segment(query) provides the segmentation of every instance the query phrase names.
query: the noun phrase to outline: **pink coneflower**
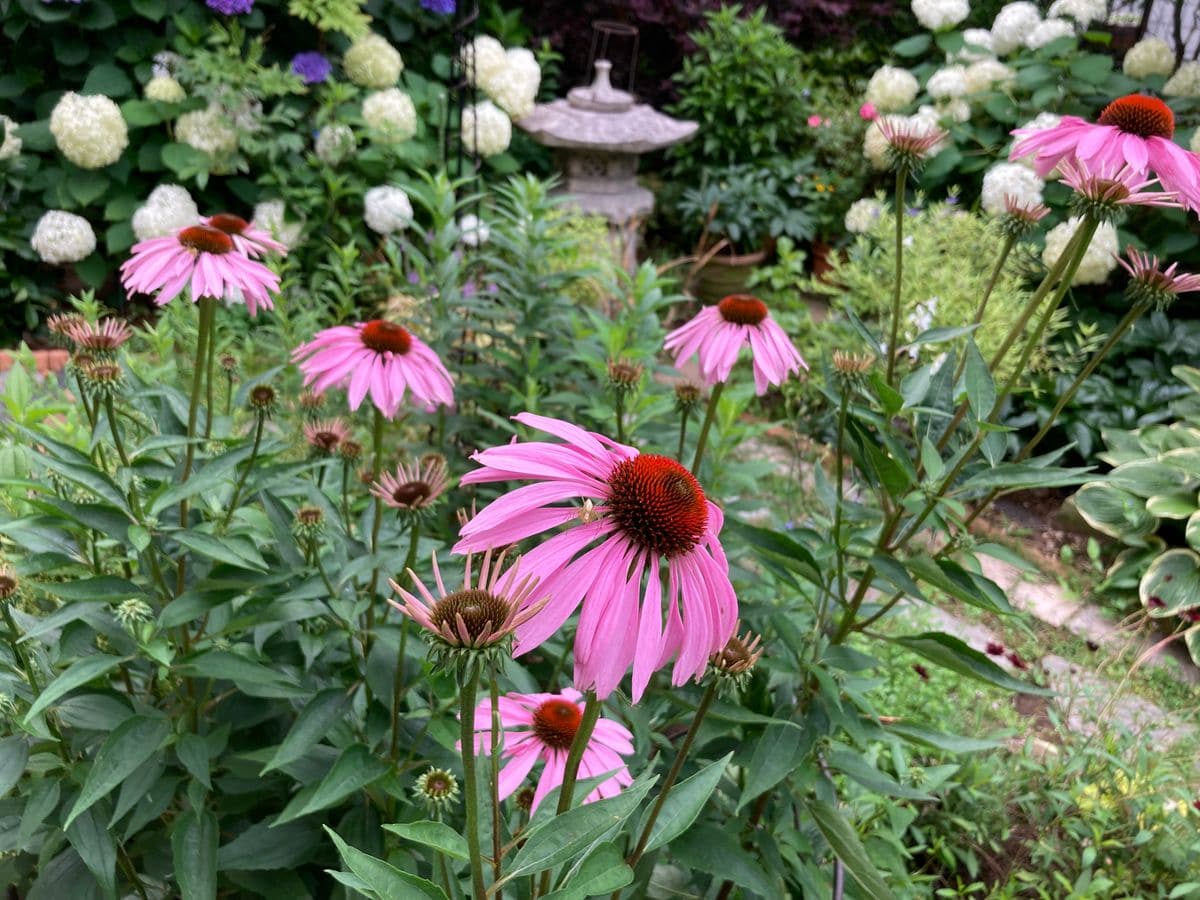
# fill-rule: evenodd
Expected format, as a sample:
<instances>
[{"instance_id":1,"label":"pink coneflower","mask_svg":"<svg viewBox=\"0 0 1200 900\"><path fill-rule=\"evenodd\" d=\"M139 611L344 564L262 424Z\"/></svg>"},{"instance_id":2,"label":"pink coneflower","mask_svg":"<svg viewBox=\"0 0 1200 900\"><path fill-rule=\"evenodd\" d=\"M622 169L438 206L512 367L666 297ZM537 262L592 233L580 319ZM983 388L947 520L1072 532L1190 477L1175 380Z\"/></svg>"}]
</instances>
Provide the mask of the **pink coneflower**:
<instances>
[{"instance_id":1,"label":"pink coneflower","mask_svg":"<svg viewBox=\"0 0 1200 900\"><path fill-rule=\"evenodd\" d=\"M279 290L279 277L267 267L237 251L233 239L223 231L206 225L197 225L181 229L173 235L155 238L133 245L131 257L121 267L124 287L131 293L157 293L155 304L163 306L189 286L193 303L206 296L219 299L242 296L250 315L256 315L258 307L273 309L271 294Z\"/></svg>"},{"instance_id":2,"label":"pink coneflower","mask_svg":"<svg viewBox=\"0 0 1200 900\"><path fill-rule=\"evenodd\" d=\"M1100 213L1107 211L1110 215L1120 206L1139 205L1178 208L1182 207L1177 192L1145 191L1148 186L1154 185L1157 179L1135 169L1126 163L1116 167L1101 163L1093 168L1078 160L1064 160L1057 166L1062 181L1074 190L1083 205L1093 207Z\"/></svg>"},{"instance_id":3,"label":"pink coneflower","mask_svg":"<svg viewBox=\"0 0 1200 900\"><path fill-rule=\"evenodd\" d=\"M667 335L664 347L677 352L674 363L677 368L694 353L698 355L701 374L707 384L727 381L742 347L747 345L751 348L756 394L764 395L769 385L779 385L792 373L808 367L781 327L771 319L766 304L751 295L738 294L725 297L718 304L704 308L691 320Z\"/></svg>"},{"instance_id":4,"label":"pink coneflower","mask_svg":"<svg viewBox=\"0 0 1200 900\"><path fill-rule=\"evenodd\" d=\"M357 410L368 393L375 407L387 418L393 418L409 390L420 405L427 407L453 404L453 389L449 374L434 351L404 328L388 321L376 319L365 323L332 327L318 332L314 339L293 351L292 358L304 373L304 385L318 395L333 386L346 386L351 411Z\"/></svg>"},{"instance_id":5,"label":"pink coneflower","mask_svg":"<svg viewBox=\"0 0 1200 900\"><path fill-rule=\"evenodd\" d=\"M132 330L124 319L107 318L94 323L81 318L67 325L67 335L80 348L100 352L112 352L126 342L132 335Z\"/></svg>"},{"instance_id":6,"label":"pink coneflower","mask_svg":"<svg viewBox=\"0 0 1200 900\"><path fill-rule=\"evenodd\" d=\"M583 605L574 646L576 687L594 688L602 699L613 691L632 663L634 700L640 698L652 674L674 655L673 684L703 675L709 656L724 647L737 623L737 601L728 577L728 564L718 538L724 516L687 469L669 457L646 454L560 420L524 413L514 418L523 425L563 438L565 444L538 442L513 443L477 452L473 457L482 467L463 477L462 484L515 480L535 481L501 496L463 526L453 552L464 553L510 544L563 524L573 525L527 553L524 561L551 598L546 608L517 631L516 655L532 650L554 634L578 606ZM668 575L665 597L660 586L660 569L665 564ZM583 507L550 505L573 499L584 500Z\"/></svg>"},{"instance_id":7,"label":"pink coneflower","mask_svg":"<svg viewBox=\"0 0 1200 900\"><path fill-rule=\"evenodd\" d=\"M1165 269L1161 268L1158 258L1129 247L1127 251L1128 261L1118 257L1118 263L1132 276L1127 291L1136 300L1154 303L1161 309L1170 304L1179 293L1200 291L1200 274L1175 273L1179 263L1173 263Z\"/></svg>"},{"instance_id":8,"label":"pink coneflower","mask_svg":"<svg viewBox=\"0 0 1200 900\"><path fill-rule=\"evenodd\" d=\"M1024 200L1012 194L1004 194L1004 224L1007 229L1017 232L1019 236L1031 229L1049 214L1050 210L1048 206L1040 202Z\"/></svg>"},{"instance_id":9,"label":"pink coneflower","mask_svg":"<svg viewBox=\"0 0 1200 900\"><path fill-rule=\"evenodd\" d=\"M899 116L885 116L878 119L878 127L888 146L890 161L893 167L901 166L911 171L918 170L927 158L939 151L949 136L945 130L920 118Z\"/></svg>"},{"instance_id":10,"label":"pink coneflower","mask_svg":"<svg viewBox=\"0 0 1200 900\"><path fill-rule=\"evenodd\" d=\"M350 435L350 430L347 424L341 418L333 418L324 420L315 420L304 424L303 431L305 441L319 454L331 456Z\"/></svg>"},{"instance_id":11,"label":"pink coneflower","mask_svg":"<svg viewBox=\"0 0 1200 900\"><path fill-rule=\"evenodd\" d=\"M499 698L498 708L503 737L502 756L507 762L499 773L498 796L502 800L515 792L539 760L545 763L532 802L531 811L535 810L550 791L562 784L567 756L582 719L581 693L567 687L559 694L542 693L530 694L510 693ZM633 754L632 733L618 722L600 716L579 765L578 778L582 780L616 771L613 775L594 789L582 802L587 803L616 795L633 780L621 757ZM485 699L475 709L477 752L491 752L491 699Z\"/></svg>"},{"instance_id":12,"label":"pink coneflower","mask_svg":"<svg viewBox=\"0 0 1200 900\"><path fill-rule=\"evenodd\" d=\"M431 506L445 490L448 484L447 466L444 459L439 456L431 456L415 463L398 465L395 474L384 472L379 481L372 484L370 492L391 507L404 510L422 510Z\"/></svg>"},{"instance_id":13,"label":"pink coneflower","mask_svg":"<svg viewBox=\"0 0 1200 900\"><path fill-rule=\"evenodd\" d=\"M270 232L257 227L252 223L232 214L223 213L202 219L202 223L223 232L231 238L236 249L248 257L260 257L272 252L282 255L286 255L288 247L275 239Z\"/></svg>"},{"instance_id":14,"label":"pink coneflower","mask_svg":"<svg viewBox=\"0 0 1200 900\"><path fill-rule=\"evenodd\" d=\"M1154 174L1165 191L1178 194L1182 205L1193 210L1200 210L1200 158L1173 142L1174 115L1164 102L1155 98L1134 94L1114 100L1102 111L1096 125L1074 116L1064 116L1057 126L1041 130L1019 129L1013 133L1019 138L1010 155L1011 159L1033 154L1038 175L1045 177L1062 162L1076 160L1095 170L1116 171L1126 164L1138 175Z\"/></svg>"}]
</instances>

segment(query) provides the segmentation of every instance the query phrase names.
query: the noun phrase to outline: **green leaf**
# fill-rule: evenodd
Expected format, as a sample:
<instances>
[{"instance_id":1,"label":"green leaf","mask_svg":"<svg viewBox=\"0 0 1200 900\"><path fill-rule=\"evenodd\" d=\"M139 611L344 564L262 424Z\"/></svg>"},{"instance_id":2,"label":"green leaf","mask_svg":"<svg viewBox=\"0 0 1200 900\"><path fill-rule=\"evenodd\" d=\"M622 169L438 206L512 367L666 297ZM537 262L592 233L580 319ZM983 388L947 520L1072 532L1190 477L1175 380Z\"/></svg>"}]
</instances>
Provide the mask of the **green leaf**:
<instances>
[{"instance_id":1,"label":"green leaf","mask_svg":"<svg viewBox=\"0 0 1200 900\"><path fill-rule=\"evenodd\" d=\"M65 600L113 603L130 598L144 597L146 593L141 587L126 579L115 576L98 576L66 582L52 582L42 583L37 586L47 593Z\"/></svg>"},{"instance_id":2,"label":"green leaf","mask_svg":"<svg viewBox=\"0 0 1200 900\"><path fill-rule=\"evenodd\" d=\"M172 533L173 538L186 548L210 559L226 563L240 569L254 569L267 572L268 567L265 562L249 544L236 538L220 539L202 532L191 530Z\"/></svg>"},{"instance_id":3,"label":"green leaf","mask_svg":"<svg viewBox=\"0 0 1200 900\"><path fill-rule=\"evenodd\" d=\"M334 831L325 826L326 831L335 843L341 858L355 876L369 888L381 900L418 900L423 897L429 900L447 900L445 893L441 888L426 880L404 872L387 863L346 844Z\"/></svg>"},{"instance_id":4,"label":"green leaf","mask_svg":"<svg viewBox=\"0 0 1200 900\"><path fill-rule=\"evenodd\" d=\"M984 654L971 648L958 638L942 632L927 632L917 635L896 637L892 640L928 660L955 672L1010 691L1047 696L1054 692L1012 677Z\"/></svg>"},{"instance_id":5,"label":"green leaf","mask_svg":"<svg viewBox=\"0 0 1200 900\"><path fill-rule=\"evenodd\" d=\"M957 599L974 606L1000 614L1010 614L1015 613L1003 591L986 577L970 572L951 560L936 560L927 553L918 553L906 560L904 565L914 577L931 585Z\"/></svg>"},{"instance_id":6,"label":"green leaf","mask_svg":"<svg viewBox=\"0 0 1200 900\"><path fill-rule=\"evenodd\" d=\"M23 719L25 724L67 693L107 673L125 660L120 657L98 654L78 660L57 676L54 681L47 685L33 703Z\"/></svg>"},{"instance_id":7,"label":"green leaf","mask_svg":"<svg viewBox=\"0 0 1200 900\"><path fill-rule=\"evenodd\" d=\"M1107 474L1106 481L1113 486L1121 488L1143 498L1176 493L1183 489L1191 480L1190 476L1182 467L1152 459L1141 459L1122 464Z\"/></svg>"},{"instance_id":8,"label":"green leaf","mask_svg":"<svg viewBox=\"0 0 1200 900\"><path fill-rule=\"evenodd\" d=\"M627 865L620 850L610 841L597 846L566 881L564 887L545 896L545 900L584 900L589 897L610 894L631 883L634 876L633 870Z\"/></svg>"},{"instance_id":9,"label":"green leaf","mask_svg":"<svg viewBox=\"0 0 1200 900\"><path fill-rule=\"evenodd\" d=\"M894 722L887 725L886 730L911 742L959 753L967 753L993 749L1003 745L1004 741L971 738L939 732L919 726L903 722Z\"/></svg>"},{"instance_id":10,"label":"green leaf","mask_svg":"<svg viewBox=\"0 0 1200 900\"><path fill-rule=\"evenodd\" d=\"M29 747L24 737L16 734L0 739L0 798L4 797L19 781L24 772L29 756Z\"/></svg>"},{"instance_id":11,"label":"green leaf","mask_svg":"<svg viewBox=\"0 0 1200 900\"><path fill-rule=\"evenodd\" d=\"M691 829L671 845L672 855L681 863L689 868L714 875L721 881L728 880L764 898L777 898L783 895L763 870L758 861L742 847L739 840L733 833L707 821Z\"/></svg>"},{"instance_id":12,"label":"green leaf","mask_svg":"<svg viewBox=\"0 0 1200 900\"><path fill-rule=\"evenodd\" d=\"M294 683L285 673L228 651L216 650L208 650L181 663L180 670L187 674L216 679L225 679L240 683L266 685L281 685Z\"/></svg>"},{"instance_id":13,"label":"green leaf","mask_svg":"<svg viewBox=\"0 0 1200 900\"><path fill-rule=\"evenodd\" d=\"M837 770L870 791L881 794L915 800L935 800L933 796L902 784L867 761L861 755L845 750L830 750L826 757L827 764Z\"/></svg>"},{"instance_id":14,"label":"green leaf","mask_svg":"<svg viewBox=\"0 0 1200 900\"><path fill-rule=\"evenodd\" d=\"M902 40L892 45L892 52L903 57L917 57L926 52L931 47L931 35L923 33Z\"/></svg>"},{"instance_id":15,"label":"green leaf","mask_svg":"<svg viewBox=\"0 0 1200 900\"><path fill-rule=\"evenodd\" d=\"M1113 69L1113 59L1110 55L1092 54L1087 54L1072 59L1069 65L1070 75L1095 85L1101 85L1108 77Z\"/></svg>"},{"instance_id":16,"label":"green leaf","mask_svg":"<svg viewBox=\"0 0 1200 900\"><path fill-rule=\"evenodd\" d=\"M177 819L171 837L172 850L176 876L182 900L215 900L217 889L218 825L215 815L207 811L188 810Z\"/></svg>"},{"instance_id":17,"label":"green leaf","mask_svg":"<svg viewBox=\"0 0 1200 900\"><path fill-rule=\"evenodd\" d=\"M68 182L68 189L73 198L78 201L81 206L87 206L93 203L103 195L109 186L109 179L102 172L85 170L72 176Z\"/></svg>"},{"instance_id":18,"label":"green leaf","mask_svg":"<svg viewBox=\"0 0 1200 900\"><path fill-rule=\"evenodd\" d=\"M992 375L975 341L971 339L968 343L966 353L966 363L964 371L964 382L970 408L977 421L985 420L989 416L996 399L996 390Z\"/></svg>"},{"instance_id":19,"label":"green leaf","mask_svg":"<svg viewBox=\"0 0 1200 900\"><path fill-rule=\"evenodd\" d=\"M117 855L115 841L105 822L106 817L100 815L95 807L80 815L66 830L68 840L99 884L106 897L116 898L116 861Z\"/></svg>"},{"instance_id":20,"label":"green leaf","mask_svg":"<svg viewBox=\"0 0 1200 900\"><path fill-rule=\"evenodd\" d=\"M133 84L129 77L118 67L109 63L103 63L94 67L89 73L80 91L83 95L104 95L110 98L119 98L133 92Z\"/></svg>"},{"instance_id":21,"label":"green leaf","mask_svg":"<svg viewBox=\"0 0 1200 900\"><path fill-rule=\"evenodd\" d=\"M157 22L162 20L166 14L167 8L166 0L132 0L131 5L133 10L139 15L152 21Z\"/></svg>"},{"instance_id":22,"label":"green leaf","mask_svg":"<svg viewBox=\"0 0 1200 900\"><path fill-rule=\"evenodd\" d=\"M960 484L957 489L968 491L998 489L1002 494L1025 488L1047 488L1079 485L1095 477L1092 467L1067 468L1063 467L1041 467L1025 463L1004 463L995 467L983 470Z\"/></svg>"},{"instance_id":23,"label":"green leaf","mask_svg":"<svg viewBox=\"0 0 1200 900\"><path fill-rule=\"evenodd\" d=\"M320 782L302 789L288 804L275 821L278 825L335 805L353 793L373 783L391 770L391 766L370 751L364 744L353 744L343 752L330 770Z\"/></svg>"},{"instance_id":24,"label":"green leaf","mask_svg":"<svg viewBox=\"0 0 1200 900\"><path fill-rule=\"evenodd\" d=\"M199 735L192 733L188 733L181 736L176 744L175 749L176 754L184 768L200 783L207 789L211 791L210 770L210 750L207 740Z\"/></svg>"},{"instance_id":25,"label":"green leaf","mask_svg":"<svg viewBox=\"0 0 1200 900\"><path fill-rule=\"evenodd\" d=\"M385 824L383 828L407 841L429 847L444 853L451 858L465 861L469 859L469 850L466 839L451 827L441 822L427 820L410 823Z\"/></svg>"},{"instance_id":26,"label":"green leaf","mask_svg":"<svg viewBox=\"0 0 1200 900\"><path fill-rule=\"evenodd\" d=\"M668 795L656 820L645 850L649 852L668 843L688 829L696 819L720 781L733 755L732 751L721 759L710 764L677 785Z\"/></svg>"},{"instance_id":27,"label":"green leaf","mask_svg":"<svg viewBox=\"0 0 1200 900\"><path fill-rule=\"evenodd\" d=\"M322 841L319 829L311 822L291 822L274 829L268 821L262 821L249 827L229 843L220 847L218 858L218 870L256 871L292 869L310 861L314 852Z\"/></svg>"},{"instance_id":28,"label":"green leaf","mask_svg":"<svg viewBox=\"0 0 1200 900\"><path fill-rule=\"evenodd\" d=\"M1200 554L1190 549L1175 548L1166 552L1156 558L1139 582L1139 599L1150 615L1155 618L1172 617L1190 609L1200 608Z\"/></svg>"},{"instance_id":29,"label":"green leaf","mask_svg":"<svg viewBox=\"0 0 1200 900\"><path fill-rule=\"evenodd\" d=\"M813 820L833 851L843 863L850 874L872 900L894 900L894 896L871 861L857 834L834 805L813 799L807 802L807 808Z\"/></svg>"},{"instance_id":30,"label":"green leaf","mask_svg":"<svg viewBox=\"0 0 1200 900\"><path fill-rule=\"evenodd\" d=\"M68 829L74 819L115 788L148 758L155 753L170 734L169 719L132 716L117 727L107 738L98 752L81 791L64 823Z\"/></svg>"},{"instance_id":31,"label":"green leaf","mask_svg":"<svg viewBox=\"0 0 1200 900\"><path fill-rule=\"evenodd\" d=\"M1078 512L1089 525L1102 533L1133 546L1145 546L1146 540L1158 528L1158 521L1147 509L1144 500L1127 491L1105 482L1097 481L1085 484L1073 495L1072 500Z\"/></svg>"},{"instance_id":32,"label":"green leaf","mask_svg":"<svg viewBox=\"0 0 1200 900\"><path fill-rule=\"evenodd\" d=\"M313 746L322 739L341 718L349 704L350 698L344 689L332 688L320 692L312 698L299 715L286 736L260 774L264 774L299 759Z\"/></svg>"},{"instance_id":33,"label":"green leaf","mask_svg":"<svg viewBox=\"0 0 1200 900\"><path fill-rule=\"evenodd\" d=\"M738 811L747 803L773 787L785 778L797 767L809 757L816 737L814 730L804 729L798 736L793 728L773 724L766 729L756 743L751 762L747 769L746 783L738 803Z\"/></svg>"}]
</instances>

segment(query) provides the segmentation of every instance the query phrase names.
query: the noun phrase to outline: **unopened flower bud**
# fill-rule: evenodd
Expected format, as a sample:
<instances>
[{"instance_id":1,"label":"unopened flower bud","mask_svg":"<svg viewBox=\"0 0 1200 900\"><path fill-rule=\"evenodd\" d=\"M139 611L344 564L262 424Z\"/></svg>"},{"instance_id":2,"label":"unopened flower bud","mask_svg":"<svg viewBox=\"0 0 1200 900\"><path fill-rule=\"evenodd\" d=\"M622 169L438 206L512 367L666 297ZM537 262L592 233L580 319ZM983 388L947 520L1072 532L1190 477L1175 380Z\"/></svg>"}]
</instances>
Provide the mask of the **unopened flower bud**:
<instances>
[{"instance_id":1,"label":"unopened flower bud","mask_svg":"<svg viewBox=\"0 0 1200 900\"><path fill-rule=\"evenodd\" d=\"M249 393L248 404L252 410L268 418L273 415L277 407L277 395L275 389L269 385L264 384L253 387Z\"/></svg>"}]
</instances>

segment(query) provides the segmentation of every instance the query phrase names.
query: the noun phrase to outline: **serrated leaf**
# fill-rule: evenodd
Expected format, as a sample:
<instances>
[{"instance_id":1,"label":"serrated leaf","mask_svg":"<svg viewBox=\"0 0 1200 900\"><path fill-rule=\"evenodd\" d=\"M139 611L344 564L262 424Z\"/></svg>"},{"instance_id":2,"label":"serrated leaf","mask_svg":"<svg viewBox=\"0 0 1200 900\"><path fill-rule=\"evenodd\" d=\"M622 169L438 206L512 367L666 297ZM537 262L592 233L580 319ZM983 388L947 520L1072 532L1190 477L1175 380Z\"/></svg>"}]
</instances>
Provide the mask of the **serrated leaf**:
<instances>
[{"instance_id":1,"label":"serrated leaf","mask_svg":"<svg viewBox=\"0 0 1200 900\"><path fill-rule=\"evenodd\" d=\"M108 737L98 752L78 797L64 823L64 827L69 828L74 819L115 788L147 759L156 752L171 732L168 719L133 716L120 724Z\"/></svg>"},{"instance_id":2,"label":"serrated leaf","mask_svg":"<svg viewBox=\"0 0 1200 900\"><path fill-rule=\"evenodd\" d=\"M211 790L210 771L210 752L207 739L192 733L188 733L181 736L176 744L175 751L180 762L193 778L203 785L206 789Z\"/></svg>"}]
</instances>

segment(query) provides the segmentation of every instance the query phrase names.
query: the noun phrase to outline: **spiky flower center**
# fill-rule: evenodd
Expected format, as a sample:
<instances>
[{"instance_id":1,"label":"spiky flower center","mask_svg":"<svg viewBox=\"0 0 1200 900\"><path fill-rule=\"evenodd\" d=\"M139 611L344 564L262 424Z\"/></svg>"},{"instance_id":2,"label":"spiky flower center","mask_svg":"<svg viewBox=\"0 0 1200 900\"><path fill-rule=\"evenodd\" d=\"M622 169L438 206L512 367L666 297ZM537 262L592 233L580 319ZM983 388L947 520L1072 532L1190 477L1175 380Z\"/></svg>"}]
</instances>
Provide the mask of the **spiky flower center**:
<instances>
[{"instance_id":1,"label":"spiky flower center","mask_svg":"<svg viewBox=\"0 0 1200 900\"><path fill-rule=\"evenodd\" d=\"M392 497L395 502L407 506L412 506L428 498L433 492L432 487L424 481L414 480L398 485L392 492Z\"/></svg>"},{"instance_id":2,"label":"spiky flower center","mask_svg":"<svg viewBox=\"0 0 1200 900\"><path fill-rule=\"evenodd\" d=\"M458 618L460 615L471 638L478 638L488 633L494 633L502 628L508 618L510 610L507 601L483 589L465 589L445 596L435 604L429 617L437 629L447 626L456 633Z\"/></svg>"},{"instance_id":3,"label":"spiky flower center","mask_svg":"<svg viewBox=\"0 0 1200 900\"><path fill-rule=\"evenodd\" d=\"M311 442L313 446L322 451L327 452L331 452L339 446L340 440L340 435L336 432L329 430L317 430L312 433Z\"/></svg>"},{"instance_id":4,"label":"spiky flower center","mask_svg":"<svg viewBox=\"0 0 1200 900\"><path fill-rule=\"evenodd\" d=\"M725 297L718 304L718 310L725 321L736 324L747 325L758 325L768 316L768 310L764 302L754 296L746 294L738 294Z\"/></svg>"},{"instance_id":5,"label":"spiky flower center","mask_svg":"<svg viewBox=\"0 0 1200 900\"><path fill-rule=\"evenodd\" d=\"M671 557L689 552L700 542L707 524L708 512L703 491L693 475L676 460L660 455L642 454L619 463L608 478L609 492L605 508L622 532L641 547L657 555Z\"/></svg>"},{"instance_id":6,"label":"spiky flower center","mask_svg":"<svg viewBox=\"0 0 1200 900\"><path fill-rule=\"evenodd\" d=\"M582 711L578 704L566 699L551 699L540 704L534 712L532 717L534 734L546 745L554 749L566 750L570 748L582 719Z\"/></svg>"},{"instance_id":7,"label":"spiky flower center","mask_svg":"<svg viewBox=\"0 0 1200 900\"><path fill-rule=\"evenodd\" d=\"M243 234L249 227L249 222L236 215L226 213L222 213L210 217L209 222L210 226L230 235L237 234Z\"/></svg>"},{"instance_id":8,"label":"spiky flower center","mask_svg":"<svg viewBox=\"0 0 1200 900\"><path fill-rule=\"evenodd\" d=\"M431 799L439 800L447 798L457 792L457 782L452 773L444 770L432 769L420 777L419 790Z\"/></svg>"},{"instance_id":9,"label":"spiky flower center","mask_svg":"<svg viewBox=\"0 0 1200 900\"><path fill-rule=\"evenodd\" d=\"M367 323L361 330L361 340L365 346L378 352L390 352L403 355L410 351L412 340L411 335L403 327L387 321L377 319Z\"/></svg>"},{"instance_id":10,"label":"spiky flower center","mask_svg":"<svg viewBox=\"0 0 1200 900\"><path fill-rule=\"evenodd\" d=\"M1131 94L1113 101L1099 115L1099 124L1113 126L1126 133L1136 135L1144 138L1155 137L1170 139L1174 133L1174 116L1169 107L1159 99L1138 94Z\"/></svg>"},{"instance_id":11,"label":"spiky flower center","mask_svg":"<svg viewBox=\"0 0 1200 900\"><path fill-rule=\"evenodd\" d=\"M184 229L178 233L177 239L181 245L197 253L202 252L217 255L225 254L233 251L234 245L229 235L219 229L205 225L195 225Z\"/></svg>"},{"instance_id":12,"label":"spiky flower center","mask_svg":"<svg viewBox=\"0 0 1200 900\"><path fill-rule=\"evenodd\" d=\"M256 409L264 409L268 408L274 404L276 399L276 394L274 388L268 385L258 385L251 390L249 398L250 405Z\"/></svg>"}]
</instances>

